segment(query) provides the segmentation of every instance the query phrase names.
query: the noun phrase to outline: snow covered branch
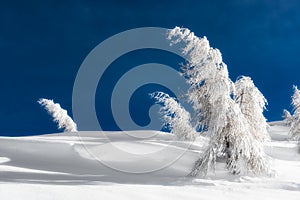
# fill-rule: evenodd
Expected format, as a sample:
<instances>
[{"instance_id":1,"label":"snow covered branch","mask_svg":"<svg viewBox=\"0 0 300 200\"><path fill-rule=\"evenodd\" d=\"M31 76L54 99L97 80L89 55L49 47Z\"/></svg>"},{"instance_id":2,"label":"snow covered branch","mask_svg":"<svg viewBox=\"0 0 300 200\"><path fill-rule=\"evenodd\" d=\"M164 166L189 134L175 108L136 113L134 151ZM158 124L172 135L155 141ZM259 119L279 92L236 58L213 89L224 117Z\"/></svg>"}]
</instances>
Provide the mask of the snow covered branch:
<instances>
[{"instance_id":1,"label":"snow covered branch","mask_svg":"<svg viewBox=\"0 0 300 200\"><path fill-rule=\"evenodd\" d=\"M63 129L65 133L66 132L77 132L77 125L67 113L67 112L65 109L61 108L60 104L52 102L54 101L52 100L50 100L41 98L38 102L41 106L45 108L49 114L50 115L53 117L53 121L57 123L58 125L58 129Z\"/></svg>"}]
</instances>

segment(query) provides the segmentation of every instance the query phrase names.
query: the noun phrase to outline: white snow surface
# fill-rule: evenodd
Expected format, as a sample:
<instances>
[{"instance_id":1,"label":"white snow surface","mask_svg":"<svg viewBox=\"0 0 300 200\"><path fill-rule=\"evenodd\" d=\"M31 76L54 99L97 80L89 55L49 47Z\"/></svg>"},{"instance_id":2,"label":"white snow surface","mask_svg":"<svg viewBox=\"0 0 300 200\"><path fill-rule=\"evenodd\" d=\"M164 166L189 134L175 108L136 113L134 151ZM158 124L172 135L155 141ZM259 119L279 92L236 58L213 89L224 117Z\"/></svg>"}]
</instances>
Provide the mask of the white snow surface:
<instances>
[{"instance_id":1,"label":"white snow surface","mask_svg":"<svg viewBox=\"0 0 300 200\"><path fill-rule=\"evenodd\" d=\"M38 200L59 199L73 200L80 199L146 199L170 199L174 200L191 199L228 199L232 200L237 199L267 199L290 199L300 199L300 155L298 149L297 142L287 140L288 128L282 122L273 122L270 127L270 133L272 141L265 146L266 153L272 158L272 167L276 174L271 177L239 176L230 174L224 169L225 165L222 161L218 163L215 174L211 174L205 178L186 177L203 148L203 145L207 142L205 138L200 137L194 142L173 141L172 134L152 131L131 131L129 136L121 132L79 132L80 137L75 133L62 133L24 137L0 137L0 199L22 199ZM136 174L121 172L108 166L123 166L127 169L160 169L153 172ZM177 160L161 169L158 168L169 158L173 155L180 154L184 149L188 149ZM120 155L117 149L121 149L136 156ZM99 153L100 161L90 154L90 149ZM167 147L167 151L161 151ZM153 137L147 138L149 134ZM159 154L152 153L160 151Z\"/></svg>"}]
</instances>

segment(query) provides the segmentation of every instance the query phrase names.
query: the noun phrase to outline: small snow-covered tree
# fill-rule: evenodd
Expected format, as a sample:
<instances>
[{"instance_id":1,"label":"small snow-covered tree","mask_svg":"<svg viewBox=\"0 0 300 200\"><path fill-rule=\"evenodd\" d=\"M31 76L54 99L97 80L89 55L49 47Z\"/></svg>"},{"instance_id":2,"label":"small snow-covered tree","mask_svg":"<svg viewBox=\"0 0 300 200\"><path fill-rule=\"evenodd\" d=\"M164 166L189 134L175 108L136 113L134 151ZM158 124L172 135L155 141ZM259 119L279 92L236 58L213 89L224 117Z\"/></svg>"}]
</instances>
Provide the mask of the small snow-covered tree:
<instances>
[{"instance_id":1,"label":"small snow-covered tree","mask_svg":"<svg viewBox=\"0 0 300 200\"><path fill-rule=\"evenodd\" d=\"M254 84L250 77L242 76L235 82L235 93L234 98L239 106L247 121L250 126L251 132L258 141L263 142L270 141L270 137L267 129L268 129L269 125L267 124L266 119L263 114L263 112L266 107L267 101L263 95Z\"/></svg>"},{"instance_id":2,"label":"small snow-covered tree","mask_svg":"<svg viewBox=\"0 0 300 200\"><path fill-rule=\"evenodd\" d=\"M209 169L214 169L217 156L221 156L226 158L227 167L232 173L236 174L242 172L265 173L269 171L269 166L261 143L256 142L252 134L248 123L237 104L231 97L232 92L235 86L229 78L227 67L225 63L223 63L221 54L219 50L211 48L206 37L200 38L196 37L193 32L187 29L177 27L169 31L168 39L171 40L171 45L183 42L185 46L182 51L187 57L188 64L182 68L182 74L190 85L188 93L188 97L193 106L197 120L196 125L207 132L210 137L210 142L206 150L196 162L190 174L191 176L206 175Z\"/></svg>"},{"instance_id":3,"label":"small snow-covered tree","mask_svg":"<svg viewBox=\"0 0 300 200\"><path fill-rule=\"evenodd\" d=\"M282 118L284 119L284 123L288 126L290 126L293 120L293 118L289 111L285 109L284 108Z\"/></svg>"},{"instance_id":4,"label":"small snow-covered tree","mask_svg":"<svg viewBox=\"0 0 300 200\"><path fill-rule=\"evenodd\" d=\"M46 109L49 114L53 117L53 121L57 123L58 125L58 129L63 129L65 133L66 132L77 132L77 125L67 113L67 112L65 109L61 108L60 104L52 102L54 101L52 100L51 100L40 98L42 99L39 99L38 103Z\"/></svg>"},{"instance_id":5,"label":"small snow-covered tree","mask_svg":"<svg viewBox=\"0 0 300 200\"><path fill-rule=\"evenodd\" d=\"M192 126L190 120L190 115L175 99L171 97L167 94L162 92L159 92L151 94L151 97L155 99L157 103L163 104L162 105L160 111L163 117L164 125L169 128L174 135L177 139L187 141L192 141L196 139L197 133L193 127Z\"/></svg>"},{"instance_id":6,"label":"small snow-covered tree","mask_svg":"<svg viewBox=\"0 0 300 200\"><path fill-rule=\"evenodd\" d=\"M298 140L300 140L300 90L296 87L298 86L294 86L294 93L292 97L292 104L294 108L294 112L292 118L293 119L291 124L291 128L289 132L289 138L293 140L293 139Z\"/></svg>"}]
</instances>

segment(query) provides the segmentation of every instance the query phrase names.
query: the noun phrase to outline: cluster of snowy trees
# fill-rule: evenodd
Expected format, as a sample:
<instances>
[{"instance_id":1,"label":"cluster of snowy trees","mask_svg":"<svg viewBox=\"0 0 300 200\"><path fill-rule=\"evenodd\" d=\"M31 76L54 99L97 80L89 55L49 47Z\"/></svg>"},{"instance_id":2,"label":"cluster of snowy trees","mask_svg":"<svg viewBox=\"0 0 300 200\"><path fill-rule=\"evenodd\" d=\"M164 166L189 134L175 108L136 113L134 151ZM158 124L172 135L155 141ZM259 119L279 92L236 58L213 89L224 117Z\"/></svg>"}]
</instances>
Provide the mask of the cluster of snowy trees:
<instances>
[{"instance_id":1,"label":"cluster of snowy trees","mask_svg":"<svg viewBox=\"0 0 300 200\"><path fill-rule=\"evenodd\" d=\"M221 54L219 50L211 47L206 37L200 38L194 35L194 33L185 28L176 27L168 32L168 38L172 45L184 46L182 52L187 58L187 64L182 67L182 75L190 86L187 95L188 102L192 103L194 112L192 116L174 99L163 93L159 93L153 97L163 105L161 111L165 123L169 126L171 130L177 138L189 140L194 140L199 133L196 130L206 134L210 138L208 146L196 162L190 174L192 176L200 175L205 176L210 171L215 169L217 158L222 158L226 160L226 166L229 171L234 174L266 174L270 173L269 159L264 150L264 143L270 140L267 129L268 125L263 114L267 101L254 84L250 77L241 76L235 83L229 78L227 66L222 60Z\"/></svg>"},{"instance_id":2,"label":"cluster of snowy trees","mask_svg":"<svg viewBox=\"0 0 300 200\"><path fill-rule=\"evenodd\" d=\"M294 93L292 97L292 101L291 103L293 107L293 114L291 115L289 111L285 110L283 111L283 115L284 121L286 124L286 125L290 126L289 137L292 140L296 140L300 141L300 90L296 87L298 86L294 86Z\"/></svg>"},{"instance_id":3,"label":"cluster of snowy trees","mask_svg":"<svg viewBox=\"0 0 300 200\"><path fill-rule=\"evenodd\" d=\"M225 160L227 169L233 174L267 174L271 173L269 158L264 151L264 144L271 140L268 131L268 125L262 111L266 108L267 101L263 95L254 84L250 77L241 76L234 83L229 77L227 66L223 61L219 50L211 47L206 37L200 38L194 35L194 33L185 28L176 27L168 32L168 40L170 40L170 45L184 46L182 53L187 57L187 62L182 68L181 74L186 80L190 87L186 95L188 101L192 104L194 113L191 114L185 110L178 100L162 92L158 92L151 95L162 106L160 111L163 117L164 123L171 131L178 140L193 141L200 135L204 135L209 137L209 143L201 154L190 172L190 176L205 176L215 169L217 160ZM77 127L73 120L68 116L67 111L61 108L59 104L54 103L53 100L41 99L37 102L44 107L53 118L54 122L58 123L58 128L68 132L77 132ZM286 110L284 114L287 123L291 124L291 129L290 134L291 138L300 138L300 91L295 87L295 92L292 101L295 110L293 116Z\"/></svg>"}]
</instances>

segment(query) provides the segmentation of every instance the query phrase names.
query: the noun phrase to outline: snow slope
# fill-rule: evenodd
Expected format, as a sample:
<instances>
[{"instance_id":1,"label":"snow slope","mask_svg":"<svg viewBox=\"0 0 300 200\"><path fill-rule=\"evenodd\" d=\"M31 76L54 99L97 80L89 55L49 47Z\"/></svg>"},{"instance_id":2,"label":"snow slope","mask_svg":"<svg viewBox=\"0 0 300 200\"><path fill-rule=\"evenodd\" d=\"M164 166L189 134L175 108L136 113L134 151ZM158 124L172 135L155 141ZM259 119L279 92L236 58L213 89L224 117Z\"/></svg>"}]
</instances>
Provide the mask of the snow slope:
<instances>
[{"instance_id":1,"label":"snow slope","mask_svg":"<svg viewBox=\"0 0 300 200\"><path fill-rule=\"evenodd\" d=\"M126 134L119 132L79 132L80 137L74 133L64 133L26 137L0 137L0 199L7 199L130 199L244 199L300 199L300 156L296 142L288 141L287 136L288 128L279 123L272 123L270 130L272 141L266 147L267 153L272 157L275 173L274 177L231 176L224 168L224 164L219 163L215 174L204 179L185 177L205 145L205 138L199 137L195 143L173 141L173 137L169 134L151 131L133 131ZM117 171L116 168L123 171L136 172L136 174Z\"/></svg>"}]
</instances>

